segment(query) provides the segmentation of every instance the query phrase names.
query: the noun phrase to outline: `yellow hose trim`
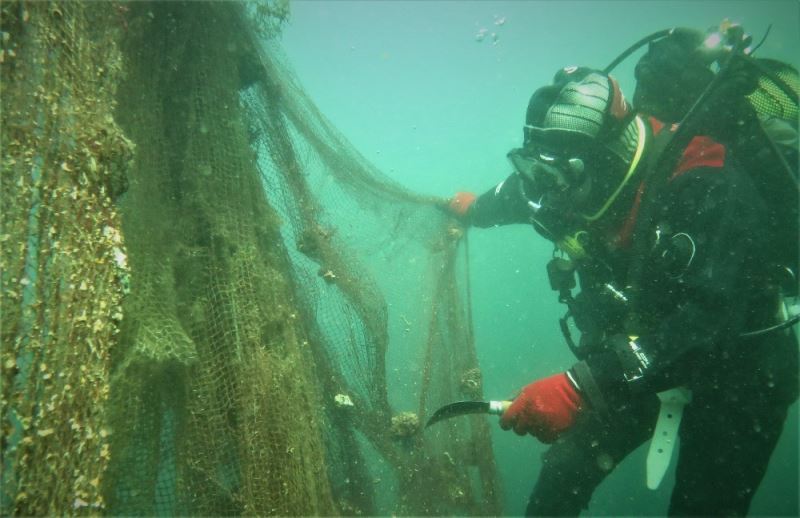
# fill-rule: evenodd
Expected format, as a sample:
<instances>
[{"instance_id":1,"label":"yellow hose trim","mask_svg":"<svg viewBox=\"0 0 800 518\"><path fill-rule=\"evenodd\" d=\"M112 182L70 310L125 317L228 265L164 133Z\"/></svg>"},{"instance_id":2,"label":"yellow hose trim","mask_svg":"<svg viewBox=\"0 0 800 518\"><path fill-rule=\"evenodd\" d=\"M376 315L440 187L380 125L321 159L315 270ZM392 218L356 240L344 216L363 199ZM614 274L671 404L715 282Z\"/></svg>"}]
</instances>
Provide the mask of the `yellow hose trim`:
<instances>
[{"instance_id":1,"label":"yellow hose trim","mask_svg":"<svg viewBox=\"0 0 800 518\"><path fill-rule=\"evenodd\" d=\"M637 124L638 136L637 147L631 164L624 178L615 191L601 208L593 215L589 216L585 215L581 215L586 221L594 221L600 218L607 210L616 199L635 171L643 153L645 142L645 127L641 117L636 116L635 120Z\"/></svg>"}]
</instances>

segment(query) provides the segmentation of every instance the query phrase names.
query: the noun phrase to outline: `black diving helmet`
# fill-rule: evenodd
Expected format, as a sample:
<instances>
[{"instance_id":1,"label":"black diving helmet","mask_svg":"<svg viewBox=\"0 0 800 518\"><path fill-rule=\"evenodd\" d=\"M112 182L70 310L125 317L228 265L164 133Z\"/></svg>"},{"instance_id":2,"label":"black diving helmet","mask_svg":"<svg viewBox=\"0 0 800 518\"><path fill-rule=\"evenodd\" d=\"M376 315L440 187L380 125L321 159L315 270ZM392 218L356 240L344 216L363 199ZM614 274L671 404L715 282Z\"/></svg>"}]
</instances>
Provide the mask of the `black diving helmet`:
<instances>
[{"instance_id":1,"label":"black diving helmet","mask_svg":"<svg viewBox=\"0 0 800 518\"><path fill-rule=\"evenodd\" d=\"M538 231L548 238L556 242L602 216L617 197L635 170L641 156L644 143L644 124L631 111L614 79L601 72L587 68L569 67L557 72L553 84L537 89L530 100L526 116L523 147L511 150L507 155L520 179L520 193L532 212L531 217Z\"/></svg>"}]
</instances>

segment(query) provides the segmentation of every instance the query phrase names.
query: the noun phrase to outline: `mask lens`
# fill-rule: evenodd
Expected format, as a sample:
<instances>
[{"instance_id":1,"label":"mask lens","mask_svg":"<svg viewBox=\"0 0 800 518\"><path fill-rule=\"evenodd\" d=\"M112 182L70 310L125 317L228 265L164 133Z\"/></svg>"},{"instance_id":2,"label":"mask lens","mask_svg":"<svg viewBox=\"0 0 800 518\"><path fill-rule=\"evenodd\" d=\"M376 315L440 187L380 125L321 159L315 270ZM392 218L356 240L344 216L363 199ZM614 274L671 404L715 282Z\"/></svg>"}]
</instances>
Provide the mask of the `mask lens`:
<instances>
[{"instance_id":1,"label":"mask lens","mask_svg":"<svg viewBox=\"0 0 800 518\"><path fill-rule=\"evenodd\" d=\"M537 191L543 194L547 192L562 192L578 186L584 181L584 162L579 158L572 158L566 159L545 151L530 151L523 149L516 149L509 152L508 157L517 172L534 185Z\"/></svg>"}]
</instances>

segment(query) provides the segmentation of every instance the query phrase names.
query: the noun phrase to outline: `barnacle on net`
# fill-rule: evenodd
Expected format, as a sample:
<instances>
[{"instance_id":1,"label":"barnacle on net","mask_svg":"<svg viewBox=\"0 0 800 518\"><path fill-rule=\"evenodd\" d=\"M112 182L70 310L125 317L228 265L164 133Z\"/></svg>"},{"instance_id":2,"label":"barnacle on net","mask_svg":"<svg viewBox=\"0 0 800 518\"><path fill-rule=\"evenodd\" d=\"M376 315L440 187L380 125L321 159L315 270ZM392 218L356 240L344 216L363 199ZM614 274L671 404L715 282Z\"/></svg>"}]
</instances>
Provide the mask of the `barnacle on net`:
<instances>
[{"instance_id":1,"label":"barnacle on net","mask_svg":"<svg viewBox=\"0 0 800 518\"><path fill-rule=\"evenodd\" d=\"M420 429L420 420L416 413L410 412L403 412L392 417L391 422L390 432L392 436L397 439L402 439L411 437L417 434Z\"/></svg>"},{"instance_id":2,"label":"barnacle on net","mask_svg":"<svg viewBox=\"0 0 800 518\"><path fill-rule=\"evenodd\" d=\"M337 407L341 408L352 407L355 405L349 395L339 393L334 396L334 401Z\"/></svg>"},{"instance_id":3,"label":"barnacle on net","mask_svg":"<svg viewBox=\"0 0 800 518\"><path fill-rule=\"evenodd\" d=\"M316 224L302 231L297 239L297 250L310 258L318 260L324 247L329 246L328 242L336 231Z\"/></svg>"},{"instance_id":4,"label":"barnacle on net","mask_svg":"<svg viewBox=\"0 0 800 518\"><path fill-rule=\"evenodd\" d=\"M450 226L447 230L447 234L452 240L456 241L462 238L464 234L464 229L459 226Z\"/></svg>"},{"instance_id":5,"label":"barnacle on net","mask_svg":"<svg viewBox=\"0 0 800 518\"><path fill-rule=\"evenodd\" d=\"M328 284L333 283L337 280L337 276L332 270L323 268L319 270L318 275L324 279Z\"/></svg>"},{"instance_id":6,"label":"barnacle on net","mask_svg":"<svg viewBox=\"0 0 800 518\"><path fill-rule=\"evenodd\" d=\"M465 371L462 375L460 383L460 390L465 395L472 398L480 398L482 391L482 375L479 368L473 368Z\"/></svg>"}]
</instances>

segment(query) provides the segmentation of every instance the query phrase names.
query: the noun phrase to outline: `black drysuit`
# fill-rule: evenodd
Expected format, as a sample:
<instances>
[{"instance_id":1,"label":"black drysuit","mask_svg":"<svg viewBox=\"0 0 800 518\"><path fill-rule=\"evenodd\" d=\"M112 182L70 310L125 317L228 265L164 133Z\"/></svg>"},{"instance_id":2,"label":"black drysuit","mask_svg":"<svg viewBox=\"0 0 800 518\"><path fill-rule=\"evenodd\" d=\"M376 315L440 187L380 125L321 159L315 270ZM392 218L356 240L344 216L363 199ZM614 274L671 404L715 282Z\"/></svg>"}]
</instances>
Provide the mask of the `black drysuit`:
<instances>
[{"instance_id":1,"label":"black drysuit","mask_svg":"<svg viewBox=\"0 0 800 518\"><path fill-rule=\"evenodd\" d=\"M603 237L600 254L576 265L580 289L572 308L581 335L580 354L609 411L601 416L597 403L581 391L588 408L579 414L575 425L548 450L526 512L530 515L575 515L587 507L593 491L615 465L652 435L659 409L656 392L682 385L692 390L692 401L685 409L681 425L677 477L669 511L670 515L745 515L761 481L784 424L788 408L798 397L798 343L792 331L786 329L746 339L739 335L777 324L778 292L769 280L770 244L766 239L764 202L757 195L750 179L719 144L710 143L721 160L703 158L710 145L689 146L665 192L665 203L656 212L657 231L646 237L650 240L638 305L642 322L638 341L650 362L637 381L625 380L623 329L628 308L614 298L606 283L624 289L635 246ZM531 222L532 213L520 191L521 176L513 175L477 199L467 215L470 225L481 227ZM617 202L632 204L628 220L635 215L637 202Z\"/></svg>"}]
</instances>

